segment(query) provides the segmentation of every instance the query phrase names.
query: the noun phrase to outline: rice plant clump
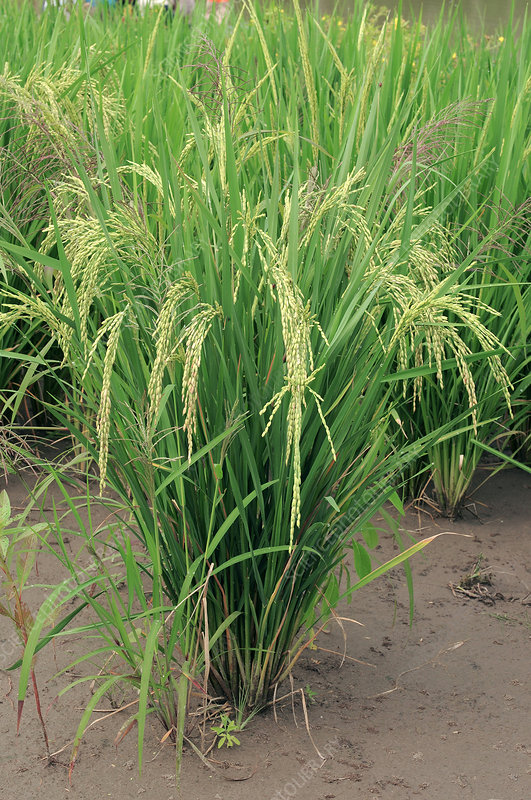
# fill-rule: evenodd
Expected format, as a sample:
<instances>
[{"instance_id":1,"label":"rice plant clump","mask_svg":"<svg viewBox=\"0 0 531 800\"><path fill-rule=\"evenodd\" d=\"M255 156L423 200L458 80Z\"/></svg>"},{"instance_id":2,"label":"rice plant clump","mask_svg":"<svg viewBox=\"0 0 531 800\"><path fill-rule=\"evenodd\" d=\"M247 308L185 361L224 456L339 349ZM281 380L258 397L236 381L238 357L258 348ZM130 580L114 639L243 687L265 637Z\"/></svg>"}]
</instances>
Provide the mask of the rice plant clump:
<instances>
[{"instance_id":1,"label":"rice plant clump","mask_svg":"<svg viewBox=\"0 0 531 800\"><path fill-rule=\"evenodd\" d=\"M495 239L482 227L491 202L507 203L507 220L522 198L520 144L529 144L529 132L494 151L501 111L486 95L492 84L461 88L442 47L443 34L384 24L378 31L358 7L359 30L327 30L296 4L293 18L273 17L254 7L212 33L215 42L185 40L179 18L167 23L149 15L109 31L100 19L86 19L81 57L74 48L65 69L22 77L5 72L0 89L13 137L4 136L1 153L4 194L12 193L21 173L32 210L26 215L17 199L0 246L11 273L0 312L0 331L18 325L20 351L32 343L24 325L39 329L62 354L55 375L63 395L53 411L98 469L101 494L112 488L128 508L141 555L115 544L130 572L151 583L153 602L144 644L126 663L144 698L179 739L193 681L248 712L264 707L343 597L351 595L390 566L376 566L370 517L390 498L400 507L396 490L407 477L431 469L442 493L455 478L440 471L440 453L457 435L477 455L481 434L495 415L511 415L525 364L513 337L524 336L525 236L514 238L511 221ZM43 129L52 141L44 166L31 161L30 154ZM347 547L352 547L357 578L337 573ZM517 296L507 337L496 322ZM515 156L499 180L487 166L510 157ZM518 72L517 115L529 101ZM250 80L244 77L249 46L256 55ZM496 246L505 248L503 265L491 256ZM102 41L114 46L105 60ZM115 577L101 568L109 587ZM520 262L521 280L511 270Z\"/></svg>"}]
</instances>

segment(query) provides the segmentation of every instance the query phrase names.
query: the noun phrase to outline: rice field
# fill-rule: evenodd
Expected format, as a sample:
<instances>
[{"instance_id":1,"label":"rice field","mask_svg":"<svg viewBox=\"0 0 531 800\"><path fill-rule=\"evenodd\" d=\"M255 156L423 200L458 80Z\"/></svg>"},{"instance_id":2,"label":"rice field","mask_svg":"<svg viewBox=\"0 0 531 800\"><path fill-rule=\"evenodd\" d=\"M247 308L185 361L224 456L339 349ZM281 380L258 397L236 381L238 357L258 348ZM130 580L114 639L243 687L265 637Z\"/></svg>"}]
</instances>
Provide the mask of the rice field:
<instances>
[{"instance_id":1,"label":"rice field","mask_svg":"<svg viewBox=\"0 0 531 800\"><path fill-rule=\"evenodd\" d=\"M85 682L94 682L71 753L71 770L94 708L120 685L137 691L138 701L123 730L136 726L141 767L147 716L154 713L175 745L177 776L190 712L200 693L203 709L215 709L219 697L243 720L270 704L300 658L334 616L337 603L401 564L414 602L409 559L436 537L408 541L399 524L405 500L420 497L441 515L458 516L481 456L529 470L531 31L528 22L477 38L456 10L430 28L377 14L358 1L349 19L265 4L234 7L220 24L198 7L191 17L158 8L35 11L31 4L7 1L0 10L0 416L5 470L17 470L22 459L38 467L42 476L21 519L11 519L8 494L1 495L3 613L20 633L19 722L30 683L39 704L34 668L37 651L68 633L90 632ZM66 576L31 614L23 601L40 549L56 553ZM28 509L42 507L52 485L65 499L45 525L26 526ZM78 514L96 501L109 503L109 522L96 527ZM396 554L383 563L375 550L386 535L396 541ZM62 440L62 461L47 461L41 445ZM65 534L77 540L84 559L73 558ZM374 527L374 513L384 514L387 530ZM76 519L75 531L64 525L67 512ZM231 735L222 716L218 736ZM355 569L344 566L349 551Z\"/></svg>"}]
</instances>

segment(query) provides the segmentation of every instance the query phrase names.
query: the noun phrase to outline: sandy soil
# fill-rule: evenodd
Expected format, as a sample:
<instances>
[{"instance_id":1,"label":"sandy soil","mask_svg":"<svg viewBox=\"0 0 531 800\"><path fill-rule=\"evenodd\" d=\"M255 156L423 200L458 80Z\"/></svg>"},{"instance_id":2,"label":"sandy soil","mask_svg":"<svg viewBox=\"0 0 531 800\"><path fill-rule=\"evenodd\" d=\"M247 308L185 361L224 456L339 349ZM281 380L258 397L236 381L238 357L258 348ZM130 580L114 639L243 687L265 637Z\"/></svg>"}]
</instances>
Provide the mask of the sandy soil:
<instances>
[{"instance_id":1,"label":"sandy soil","mask_svg":"<svg viewBox=\"0 0 531 800\"><path fill-rule=\"evenodd\" d=\"M346 658L341 668L342 633L335 623L318 641L319 649L307 652L293 674L294 688L307 686L316 696L308 710L312 739L324 758L318 756L307 733L300 702L279 704L277 722L270 710L253 719L240 735L240 747L213 751L216 760L208 769L190 749L184 753L181 795L189 800L272 800L298 796L314 800L387 798L437 800L528 800L531 796L531 716L530 712L531 616L531 477L519 470L501 472L475 493L469 510L461 521L432 520L425 514L408 513L404 527L425 535L444 530L469 534L471 538L442 536L414 560L416 616L409 628L405 578L399 571L362 590L350 605L339 608L341 615L363 622L364 627L345 623L348 635ZM10 673L0 671L1 800L76 798L132 798L144 795L162 800L176 800L173 748L158 743L164 732L155 722L147 732L144 769L139 777L136 762L136 736L134 730L116 749L112 741L122 722L119 714L93 726L82 744L71 786L67 780L68 748L58 757L60 763L44 766L44 748L31 696L25 706L20 736L15 738L15 686L10 693ZM87 694L87 688L57 695L74 675L51 676L81 653L84 643L78 639L40 653L36 665L53 750L59 750L73 738ZM449 583L458 584L482 553L493 583L484 589L491 595L482 599L452 593ZM12 660L12 633L0 618L0 667ZM9 492L13 506L25 503L25 491L17 480L9 480ZM56 566L45 558L41 563L41 582L57 580ZM43 590L34 589L28 599L37 605L43 598ZM390 543L384 543L379 556L391 554Z\"/></svg>"}]
</instances>

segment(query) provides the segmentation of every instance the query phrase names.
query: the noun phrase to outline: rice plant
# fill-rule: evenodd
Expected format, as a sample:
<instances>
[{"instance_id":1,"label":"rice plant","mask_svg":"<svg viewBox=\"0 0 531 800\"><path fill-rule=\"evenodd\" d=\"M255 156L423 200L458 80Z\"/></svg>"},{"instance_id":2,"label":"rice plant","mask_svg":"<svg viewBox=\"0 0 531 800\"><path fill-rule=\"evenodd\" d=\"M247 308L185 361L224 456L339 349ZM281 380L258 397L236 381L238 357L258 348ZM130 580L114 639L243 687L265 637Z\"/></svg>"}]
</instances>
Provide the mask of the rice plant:
<instances>
[{"instance_id":1,"label":"rice plant","mask_svg":"<svg viewBox=\"0 0 531 800\"><path fill-rule=\"evenodd\" d=\"M72 416L80 423L72 428L98 460L102 492L107 482L125 498L132 495L138 532L162 577L161 591L177 604L184 579L202 582L211 573L206 593L208 624L214 631L232 621L210 652L210 682L234 704L252 709L263 704L308 643L297 634L314 626L317 617L327 616L340 594L334 570L352 536L394 490L394 478L426 443L423 439L397 449L396 411L384 378L397 367L414 372L414 392L421 393L421 365L435 361L440 379L447 357L454 356L473 407L476 398L467 361L468 350L451 315L488 351L499 343L480 322L471 301L452 280L429 282L426 272L447 237L439 221L444 205L431 211L419 208L414 176L398 187L389 176L397 137L391 133L370 173L354 163L355 125L324 182L318 165L301 175L300 150L316 158L316 113L310 112L310 143L303 147L298 118L293 116L287 132L267 136L250 92L229 106L225 87L231 73L220 73L222 93L214 115L183 87L183 76L174 82L174 103L185 107L191 134L177 164L152 145L151 164L100 163L100 175L91 177L81 146L71 154L79 179L58 180L50 192L54 215L39 253L24 249L24 256L53 271L50 286L41 267L27 271L32 280L22 305L13 300L2 318L40 320L60 345L73 377L67 391ZM93 110L100 152L109 152L104 121L95 103ZM355 542L361 579L370 572L370 559L362 539ZM297 33L302 62L309 58L300 14ZM497 380L508 382L497 356L489 356ZM311 75L307 67L303 77L311 98ZM310 552L318 555L310 570L305 567Z\"/></svg>"},{"instance_id":2,"label":"rice plant","mask_svg":"<svg viewBox=\"0 0 531 800\"><path fill-rule=\"evenodd\" d=\"M36 326L60 353L56 400L47 405L98 466L100 491L115 490L130 511L141 556L114 544L135 580L134 602L142 605L142 577L149 582L156 614L144 611L145 633L130 649L133 599L124 611L113 576L101 567L100 589L107 594L96 614L115 602L114 614L104 620L106 652L124 656L127 679L141 684L144 720L149 703L179 742L191 682L207 685L246 713L264 706L340 601L426 544L426 539L387 564L378 565L371 517L389 499L400 509L396 489L404 479L434 465L438 491L449 507L459 504L482 446L482 432L503 413L510 419L524 392L528 238L514 236L529 177L527 28L481 50L482 65L469 69L475 47L455 17L430 33L396 20L378 27L359 3L347 26L302 14L296 2L293 15L253 6L221 25L197 17L193 28L160 12L124 18L49 15L29 20L25 43L17 26L12 62L0 82L10 133L3 132L2 173L10 198L18 175L13 153L26 160L45 125L55 143L49 170L34 162L26 193L39 212L17 217L15 232L4 223L0 251L20 283L5 281L0 330L18 329L20 353L30 345L25 326ZM509 225L496 235L490 208L501 197ZM351 547L357 578L337 569ZM81 577L74 591L90 603L86 581ZM450 48L452 30L460 32L459 57ZM514 100L513 113L497 99L499 90ZM36 58L32 73L21 63L30 51Z\"/></svg>"}]
</instances>

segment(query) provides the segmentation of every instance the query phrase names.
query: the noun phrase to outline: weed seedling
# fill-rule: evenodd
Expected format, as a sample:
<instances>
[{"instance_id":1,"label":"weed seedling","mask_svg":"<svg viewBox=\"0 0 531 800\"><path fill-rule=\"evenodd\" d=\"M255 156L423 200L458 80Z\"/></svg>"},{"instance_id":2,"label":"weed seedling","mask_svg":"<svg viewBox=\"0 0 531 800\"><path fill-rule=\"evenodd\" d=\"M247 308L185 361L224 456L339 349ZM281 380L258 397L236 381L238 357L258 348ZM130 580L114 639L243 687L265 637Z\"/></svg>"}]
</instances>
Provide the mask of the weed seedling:
<instances>
[{"instance_id":1,"label":"weed seedling","mask_svg":"<svg viewBox=\"0 0 531 800\"><path fill-rule=\"evenodd\" d=\"M304 691L310 703L315 703L317 694L314 689L313 691L308 683L306 684Z\"/></svg>"},{"instance_id":2,"label":"weed seedling","mask_svg":"<svg viewBox=\"0 0 531 800\"><path fill-rule=\"evenodd\" d=\"M224 745L229 748L235 745L240 745L240 740L234 735L234 731L238 732L240 729L236 723L226 714L222 713L220 716L220 724L211 728L218 738L218 748L220 748Z\"/></svg>"}]
</instances>

